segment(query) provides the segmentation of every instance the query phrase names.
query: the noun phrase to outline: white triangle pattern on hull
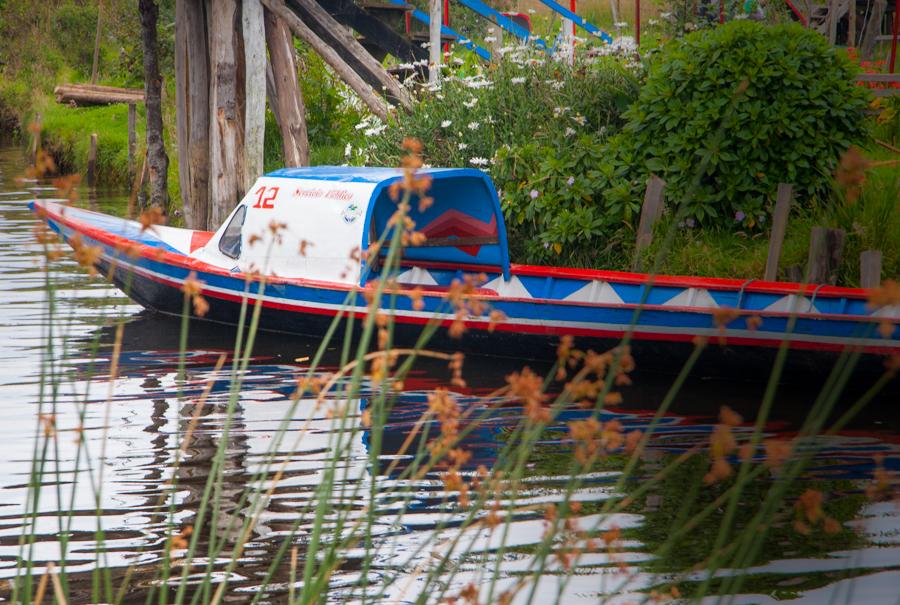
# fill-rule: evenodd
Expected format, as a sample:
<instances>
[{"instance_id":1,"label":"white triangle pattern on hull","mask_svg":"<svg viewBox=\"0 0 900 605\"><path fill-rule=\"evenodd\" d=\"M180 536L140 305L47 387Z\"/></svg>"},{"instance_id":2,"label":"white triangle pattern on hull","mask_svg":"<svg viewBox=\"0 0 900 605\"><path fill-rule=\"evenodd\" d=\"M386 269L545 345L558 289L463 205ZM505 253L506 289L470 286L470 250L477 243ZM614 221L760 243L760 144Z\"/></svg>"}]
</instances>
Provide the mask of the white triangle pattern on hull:
<instances>
[{"instance_id":1,"label":"white triangle pattern on hull","mask_svg":"<svg viewBox=\"0 0 900 605\"><path fill-rule=\"evenodd\" d=\"M488 289L496 291L498 295L502 297L519 298L534 298L528 291L522 283L519 277L513 276L509 281L505 281L502 276L498 277L484 284L482 288Z\"/></svg>"},{"instance_id":2,"label":"white triangle pattern on hull","mask_svg":"<svg viewBox=\"0 0 900 605\"><path fill-rule=\"evenodd\" d=\"M696 308L718 308L719 306L706 289L698 288L688 288L662 304L666 306L692 307Z\"/></svg>"},{"instance_id":3,"label":"white triangle pattern on hull","mask_svg":"<svg viewBox=\"0 0 900 605\"><path fill-rule=\"evenodd\" d=\"M621 304L625 303L612 286L607 281L593 280L592 281L564 298L565 301L589 303L612 304Z\"/></svg>"},{"instance_id":4,"label":"white triangle pattern on hull","mask_svg":"<svg viewBox=\"0 0 900 605\"><path fill-rule=\"evenodd\" d=\"M792 294L782 297L769 305L762 311L789 313L820 313L810 299L802 296Z\"/></svg>"}]
</instances>

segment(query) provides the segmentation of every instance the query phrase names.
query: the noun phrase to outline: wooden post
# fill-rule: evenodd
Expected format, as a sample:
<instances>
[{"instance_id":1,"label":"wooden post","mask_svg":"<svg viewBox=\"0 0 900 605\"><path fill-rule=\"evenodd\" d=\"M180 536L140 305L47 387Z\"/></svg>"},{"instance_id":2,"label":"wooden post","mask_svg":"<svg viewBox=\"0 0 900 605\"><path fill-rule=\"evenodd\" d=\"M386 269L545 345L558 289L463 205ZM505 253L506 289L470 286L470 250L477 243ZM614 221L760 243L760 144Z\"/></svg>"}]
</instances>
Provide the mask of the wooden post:
<instances>
[{"instance_id":1,"label":"wooden post","mask_svg":"<svg viewBox=\"0 0 900 605\"><path fill-rule=\"evenodd\" d=\"M209 183L210 199L209 226L214 229L221 225L245 193L245 171L243 103L243 54L239 52L241 47L238 0L216 0L207 4L208 14L210 69L210 108L209 160L210 178Z\"/></svg>"},{"instance_id":2,"label":"wooden post","mask_svg":"<svg viewBox=\"0 0 900 605\"><path fill-rule=\"evenodd\" d=\"M651 175L648 180L637 233L633 264L635 270L640 268L640 252L652 243L652 232L654 224L661 216L664 208L664 193L666 184L664 180L655 175Z\"/></svg>"},{"instance_id":3,"label":"wooden post","mask_svg":"<svg viewBox=\"0 0 900 605\"><path fill-rule=\"evenodd\" d=\"M136 143L136 105L131 102L128 106L128 137L127 162L129 179L134 179Z\"/></svg>"},{"instance_id":4,"label":"wooden post","mask_svg":"<svg viewBox=\"0 0 900 605\"><path fill-rule=\"evenodd\" d=\"M640 47L640 31L641 27L640 12L640 0L635 0L635 43L637 47Z\"/></svg>"},{"instance_id":5,"label":"wooden post","mask_svg":"<svg viewBox=\"0 0 900 605\"><path fill-rule=\"evenodd\" d=\"M765 281L776 281L779 262L793 195L791 184L779 183L777 190L775 210L773 214L772 227L770 235L769 247L764 276Z\"/></svg>"},{"instance_id":6,"label":"wooden post","mask_svg":"<svg viewBox=\"0 0 900 605\"><path fill-rule=\"evenodd\" d=\"M32 144L29 155L30 155L31 164L35 166L37 159L37 153L41 145L41 132L42 114L36 111L32 125Z\"/></svg>"},{"instance_id":7,"label":"wooden post","mask_svg":"<svg viewBox=\"0 0 900 605\"><path fill-rule=\"evenodd\" d=\"M90 136L89 153L87 163L87 184L90 186L94 186L96 181L96 170L97 148L97 134L93 132Z\"/></svg>"},{"instance_id":8,"label":"wooden post","mask_svg":"<svg viewBox=\"0 0 900 605\"><path fill-rule=\"evenodd\" d=\"M860 58L864 60L870 60L873 54L877 38L880 34L883 19L886 8L886 0L874 0L871 13L869 18L864 25L864 31L860 47Z\"/></svg>"},{"instance_id":9,"label":"wooden post","mask_svg":"<svg viewBox=\"0 0 900 605\"><path fill-rule=\"evenodd\" d=\"M848 34L847 47L855 47L856 43L857 11L856 0L848 0Z\"/></svg>"},{"instance_id":10,"label":"wooden post","mask_svg":"<svg viewBox=\"0 0 900 605\"><path fill-rule=\"evenodd\" d=\"M97 8L98 12L93 55L91 81L92 84L96 84L98 76L99 55L101 35L101 31L102 0L98 0L98 4Z\"/></svg>"},{"instance_id":11,"label":"wooden post","mask_svg":"<svg viewBox=\"0 0 900 605\"><path fill-rule=\"evenodd\" d=\"M262 0L264 6L284 20L296 36L307 42L338 75L360 98L378 118L387 123L388 118L387 104L376 95L372 87L368 84L339 56L335 50L326 44L284 4L283 0Z\"/></svg>"},{"instance_id":12,"label":"wooden post","mask_svg":"<svg viewBox=\"0 0 900 605\"><path fill-rule=\"evenodd\" d=\"M442 0L429 0L430 12L429 17L430 21L429 26L429 83L436 86L440 80L441 52L440 42L441 38L442 4Z\"/></svg>"},{"instance_id":13,"label":"wooden post","mask_svg":"<svg viewBox=\"0 0 900 605\"><path fill-rule=\"evenodd\" d=\"M828 5L827 21L828 31L828 38L829 42L832 46L836 44L837 29L841 0L829 0Z\"/></svg>"},{"instance_id":14,"label":"wooden post","mask_svg":"<svg viewBox=\"0 0 900 605\"><path fill-rule=\"evenodd\" d=\"M846 234L843 230L820 227L814 227L811 231L809 253L807 265L807 279L809 283L834 285L837 280L837 272L841 261Z\"/></svg>"},{"instance_id":15,"label":"wooden post","mask_svg":"<svg viewBox=\"0 0 900 605\"><path fill-rule=\"evenodd\" d=\"M209 162L210 110L208 37L203 0L176 0L175 36L176 98L176 119L180 185L185 221L190 229L209 230Z\"/></svg>"},{"instance_id":16,"label":"wooden post","mask_svg":"<svg viewBox=\"0 0 900 605\"><path fill-rule=\"evenodd\" d=\"M244 190L249 189L257 177L263 174L263 152L266 102L265 95L266 40L263 16L263 8L259 0L242 0L242 27L244 46L245 78L244 145L246 171L245 175Z\"/></svg>"},{"instance_id":17,"label":"wooden post","mask_svg":"<svg viewBox=\"0 0 900 605\"><path fill-rule=\"evenodd\" d=\"M861 253L860 258L860 286L863 288L874 288L879 287L881 283L882 263L882 252L879 250L866 250Z\"/></svg>"},{"instance_id":18,"label":"wooden post","mask_svg":"<svg viewBox=\"0 0 900 605\"><path fill-rule=\"evenodd\" d=\"M274 13L265 9L265 33L270 59L271 86L272 90L270 105L281 131L284 162L286 167L309 165L309 152L306 116L302 92L298 81L296 59L292 36L286 23Z\"/></svg>"},{"instance_id":19,"label":"wooden post","mask_svg":"<svg viewBox=\"0 0 900 605\"><path fill-rule=\"evenodd\" d=\"M162 115L162 79L159 66L157 25L158 17L158 6L155 0L139 0L138 5L140 11L143 53L146 129L147 161L149 168L150 204L158 205L163 211L168 211L168 189L167 184L169 160L165 148Z\"/></svg>"}]
</instances>

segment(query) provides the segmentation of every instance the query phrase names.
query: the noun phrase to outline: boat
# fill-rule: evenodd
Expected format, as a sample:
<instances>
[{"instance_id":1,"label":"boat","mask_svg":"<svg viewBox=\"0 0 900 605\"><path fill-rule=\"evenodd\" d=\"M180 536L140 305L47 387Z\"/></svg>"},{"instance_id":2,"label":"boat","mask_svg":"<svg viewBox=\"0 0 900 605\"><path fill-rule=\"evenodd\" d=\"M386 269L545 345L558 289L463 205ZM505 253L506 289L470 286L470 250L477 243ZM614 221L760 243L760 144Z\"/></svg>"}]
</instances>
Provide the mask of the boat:
<instances>
[{"instance_id":1,"label":"boat","mask_svg":"<svg viewBox=\"0 0 900 605\"><path fill-rule=\"evenodd\" d=\"M754 366L768 371L778 348L787 347L792 366L810 371L828 371L841 354L851 354L874 372L883 372L886 359L896 360L900 347L895 325L900 317L900 304L872 307L868 290L827 285L661 275L510 263L506 230L498 195L489 177L481 169L423 168L417 176L430 178L430 207L413 199L408 212L425 241L404 242L398 267L388 276L383 256L390 243L381 246L381 254L364 254L373 243L389 238L397 204L391 187L404 177L400 168L321 167L283 168L260 177L216 232L144 224L49 200L33 200L31 208L68 242L77 236L81 245L100 247L96 263L128 296L148 309L174 315L183 314L185 280L195 280L209 307L203 319L236 325L244 301L261 305L260 329L320 336L343 309L358 325L367 308L366 294L379 284L390 283L395 344L416 339L425 323L438 321L449 329L439 329L428 346L516 357L552 358L562 337L573 336L579 349L605 350L627 337L638 364L675 371L700 340L710 342L701 359L744 376ZM448 304L448 296L468 282L470 299L478 302L461 315ZM454 326L465 330L459 339L448 334Z\"/></svg>"}]
</instances>

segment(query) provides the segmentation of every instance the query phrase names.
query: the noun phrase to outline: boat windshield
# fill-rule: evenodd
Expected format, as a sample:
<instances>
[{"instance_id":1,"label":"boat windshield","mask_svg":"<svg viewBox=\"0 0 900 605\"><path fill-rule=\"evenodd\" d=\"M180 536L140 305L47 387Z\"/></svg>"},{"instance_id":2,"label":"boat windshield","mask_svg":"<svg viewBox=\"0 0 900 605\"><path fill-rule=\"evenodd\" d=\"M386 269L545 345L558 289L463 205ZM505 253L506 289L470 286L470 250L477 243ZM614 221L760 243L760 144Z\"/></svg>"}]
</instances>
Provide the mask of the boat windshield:
<instances>
[{"instance_id":1,"label":"boat windshield","mask_svg":"<svg viewBox=\"0 0 900 605\"><path fill-rule=\"evenodd\" d=\"M219 250L225 255L233 259L239 258L241 251L241 246L242 242L241 235L242 228L246 215L246 207L242 204L234 214L232 218L220 239L218 246Z\"/></svg>"}]
</instances>

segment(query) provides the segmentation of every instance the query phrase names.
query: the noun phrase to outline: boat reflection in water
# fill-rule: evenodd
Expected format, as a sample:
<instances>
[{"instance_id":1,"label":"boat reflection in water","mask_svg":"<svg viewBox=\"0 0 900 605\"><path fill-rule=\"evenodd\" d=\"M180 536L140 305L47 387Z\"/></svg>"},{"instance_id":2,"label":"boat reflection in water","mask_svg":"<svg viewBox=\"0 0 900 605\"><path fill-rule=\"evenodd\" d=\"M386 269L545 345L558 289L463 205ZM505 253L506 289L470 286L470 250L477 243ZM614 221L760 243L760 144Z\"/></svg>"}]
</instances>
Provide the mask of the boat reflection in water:
<instances>
[{"instance_id":1,"label":"boat reflection in water","mask_svg":"<svg viewBox=\"0 0 900 605\"><path fill-rule=\"evenodd\" d=\"M262 336L228 415L234 333L209 324L192 325L184 381L179 382L178 321L142 315L127 323L111 402L101 520L110 548L102 560L117 579L129 565L136 565L133 586L136 600L152 585L169 537L199 534L199 557L219 548L213 576L222 579L233 548L242 547L240 563L229 576L233 602L251 601L270 572L269 598L279 601L289 579L289 556L272 570L272 562L288 538L303 560L317 498L327 498L326 530L367 519L373 485L375 507L371 564L365 567L369 596L411 600L426 577L417 567L432 563L433 552L445 552L466 515L446 493L439 469L412 478L407 471L414 452L439 430L437 423L421 426L431 393L451 381L446 362L422 359L393 400L374 469L371 458L372 432L361 427L359 415L371 406L372 393L364 390L341 427L333 399L320 406L313 397L302 397L292 411L292 398L317 342ZM881 400L844 433L824 438L790 499L809 487L824 492L828 505L842 510L838 534L803 536L791 528L792 517L771 531L743 590L753 593L774 574L800 596L842 590L857 576L867 576L852 589L874 597L897 582L899 524L892 504L869 503L863 492L871 482L877 453L888 471L900 468L897 428L877 424L890 403ZM601 505L622 495L615 490L626 460L613 454L580 478L569 500L582 502L584 527L623 529L623 551L611 555L604 546L585 547L570 577L561 584L559 561L551 557L537 587L536 600L555 599L562 589L565 602L593 602L606 595L632 595L667 582L667 571L687 569L707 554L721 517L713 514L675 555L656 556L689 492L698 495L694 515L719 492L702 484L710 460L700 452L624 512L600 516ZM468 527L455 552L469 551L449 579L449 596L497 564L499 593L531 569L534 546L542 541L544 507L565 497L573 448L566 423L590 416L575 406L565 409L541 435L531 453L525 478L515 493L496 493L491 499L506 506L514 496L516 507L502 558L496 552L498 538L480 526ZM651 478L680 454L708 443L721 405L727 404L751 421L763 386L701 381L687 384L656 428L626 491ZM466 417L461 447L472 454L462 471L494 466L525 416L521 405L489 396L521 362L470 357L465 364L466 388L450 387ZM87 385L91 396L84 431L91 452L100 451L113 328L103 328L98 365L71 364L68 379L74 385ZM640 373L624 392L624 404L603 410L601 421L619 420L625 432L646 429L671 380ZM74 590L90 594L90 570L98 553L93 531L95 507L86 480L75 485L77 515L88 520L67 546ZM766 433L771 436L793 437L814 393L783 390ZM364 549L351 548L333 575L328 598L336 603L358 596ZM37 563L60 560L57 522L39 528ZM207 480L213 472L222 473L208 506L217 510L215 525L195 527ZM255 498L271 488L272 494L246 541L238 534ZM747 511L774 482L768 472L747 488ZM1 572L8 577L16 548L0 545ZM339 351L327 351L321 371L334 372ZM199 582L206 570L204 558L189 573ZM51 508L56 498L46 499L48 521L65 514ZM326 475L332 457L338 456L334 478ZM52 476L45 476L44 493L53 493ZM74 447L59 454L62 461L73 460ZM284 440L277 442L278 428L286 417ZM60 414L75 413L75 398ZM745 423L734 430L740 435L753 429ZM93 339L85 342L83 355L88 358ZM222 354L227 355L223 370L215 370ZM2 522L13 526L16 520L7 514ZM215 460L221 450L222 468L217 470ZM208 388L204 406L196 407ZM189 446L180 451L188 431Z\"/></svg>"}]
</instances>

